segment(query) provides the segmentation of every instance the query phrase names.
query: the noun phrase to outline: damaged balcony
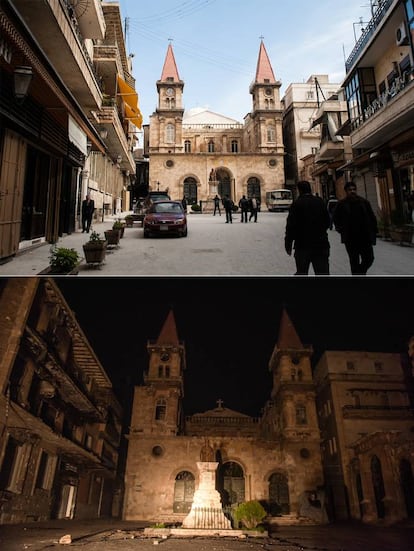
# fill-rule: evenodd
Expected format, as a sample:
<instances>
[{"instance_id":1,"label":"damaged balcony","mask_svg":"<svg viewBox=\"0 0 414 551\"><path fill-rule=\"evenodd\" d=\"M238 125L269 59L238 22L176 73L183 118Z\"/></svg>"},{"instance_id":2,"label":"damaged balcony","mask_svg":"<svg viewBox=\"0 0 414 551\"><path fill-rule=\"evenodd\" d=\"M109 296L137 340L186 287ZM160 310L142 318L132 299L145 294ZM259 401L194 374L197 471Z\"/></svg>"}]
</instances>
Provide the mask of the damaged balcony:
<instances>
[{"instance_id":1,"label":"damaged balcony","mask_svg":"<svg viewBox=\"0 0 414 551\"><path fill-rule=\"evenodd\" d=\"M82 2L76 10L69 0L45 0L41 2L33 2L33 0L13 0L13 6L23 19L31 32L42 48L61 78L66 84L79 103L86 109L96 109L101 107L102 95L91 57L94 53L88 50L86 39L103 39L105 32L105 21L99 0L89 0L86 5Z\"/></svg>"}]
</instances>

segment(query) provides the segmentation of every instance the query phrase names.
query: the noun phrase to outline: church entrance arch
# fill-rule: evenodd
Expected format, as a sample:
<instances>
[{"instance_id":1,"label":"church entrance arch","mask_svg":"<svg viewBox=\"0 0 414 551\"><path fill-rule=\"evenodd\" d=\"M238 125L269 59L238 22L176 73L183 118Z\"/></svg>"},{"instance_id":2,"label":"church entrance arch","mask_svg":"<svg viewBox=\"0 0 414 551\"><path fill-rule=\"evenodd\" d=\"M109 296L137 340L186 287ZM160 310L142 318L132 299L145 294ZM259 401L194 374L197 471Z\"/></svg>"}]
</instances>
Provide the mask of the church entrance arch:
<instances>
[{"instance_id":1,"label":"church entrance arch","mask_svg":"<svg viewBox=\"0 0 414 551\"><path fill-rule=\"evenodd\" d=\"M414 479L411 464L408 460L402 459L399 466L400 476L401 485L405 501L407 517L411 519L414 518Z\"/></svg>"},{"instance_id":2,"label":"church entrance arch","mask_svg":"<svg viewBox=\"0 0 414 551\"><path fill-rule=\"evenodd\" d=\"M184 187L183 194L186 199L188 205L191 205L197 203L198 199L197 198L197 182L195 178L191 177L187 177L184 181Z\"/></svg>"},{"instance_id":3,"label":"church entrance arch","mask_svg":"<svg viewBox=\"0 0 414 551\"><path fill-rule=\"evenodd\" d=\"M261 202L261 187L260 180L256 177L250 177L247 182L247 197L251 198L255 197L257 200Z\"/></svg>"},{"instance_id":4,"label":"church entrance arch","mask_svg":"<svg viewBox=\"0 0 414 551\"><path fill-rule=\"evenodd\" d=\"M289 495L288 478L286 474L282 473L272 473L268 479L269 489L269 513L273 516L278 516L290 513L290 504Z\"/></svg>"},{"instance_id":5,"label":"church entrance arch","mask_svg":"<svg viewBox=\"0 0 414 551\"><path fill-rule=\"evenodd\" d=\"M245 481L243 468L236 462L229 461L219 466L218 473L218 490L221 494L223 506L232 506L230 505L241 503L245 501Z\"/></svg>"},{"instance_id":6,"label":"church entrance arch","mask_svg":"<svg viewBox=\"0 0 414 551\"><path fill-rule=\"evenodd\" d=\"M187 471L182 471L175 477L173 511L176 513L188 513L190 512L194 494L195 486L195 480L194 476L191 472Z\"/></svg>"},{"instance_id":7,"label":"church entrance arch","mask_svg":"<svg viewBox=\"0 0 414 551\"><path fill-rule=\"evenodd\" d=\"M226 195L234 200L231 187L231 174L227 169L223 168L218 168L215 172L217 184L218 194L223 199Z\"/></svg>"}]
</instances>

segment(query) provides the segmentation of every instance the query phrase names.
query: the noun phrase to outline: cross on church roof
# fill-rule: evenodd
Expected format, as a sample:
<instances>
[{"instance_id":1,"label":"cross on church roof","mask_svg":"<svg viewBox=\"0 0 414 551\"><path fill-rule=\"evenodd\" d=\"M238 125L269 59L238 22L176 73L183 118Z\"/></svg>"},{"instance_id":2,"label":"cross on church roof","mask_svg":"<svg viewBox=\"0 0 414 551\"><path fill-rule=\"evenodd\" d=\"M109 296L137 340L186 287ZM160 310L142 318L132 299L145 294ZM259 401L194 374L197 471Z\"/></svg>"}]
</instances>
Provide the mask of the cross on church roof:
<instances>
[{"instance_id":1,"label":"cross on church roof","mask_svg":"<svg viewBox=\"0 0 414 551\"><path fill-rule=\"evenodd\" d=\"M216 402L218 406L219 409L222 409L223 405L223 401L222 399L218 399Z\"/></svg>"}]
</instances>

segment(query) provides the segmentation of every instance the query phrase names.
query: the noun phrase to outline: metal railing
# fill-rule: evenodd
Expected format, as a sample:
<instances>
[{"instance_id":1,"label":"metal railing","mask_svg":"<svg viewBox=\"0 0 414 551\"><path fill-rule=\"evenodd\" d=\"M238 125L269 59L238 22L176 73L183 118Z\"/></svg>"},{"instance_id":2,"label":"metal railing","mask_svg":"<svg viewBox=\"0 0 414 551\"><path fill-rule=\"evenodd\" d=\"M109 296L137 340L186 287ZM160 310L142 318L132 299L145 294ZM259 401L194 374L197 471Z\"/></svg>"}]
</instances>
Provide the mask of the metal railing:
<instances>
[{"instance_id":1,"label":"metal railing","mask_svg":"<svg viewBox=\"0 0 414 551\"><path fill-rule=\"evenodd\" d=\"M390 6L395 0L383 0L383 1L378 8L374 13L372 18L368 24L366 28L359 39L356 43L354 48L348 58L345 64L346 70L347 75L359 56L363 49L366 45L375 32L381 22L385 16Z\"/></svg>"}]
</instances>

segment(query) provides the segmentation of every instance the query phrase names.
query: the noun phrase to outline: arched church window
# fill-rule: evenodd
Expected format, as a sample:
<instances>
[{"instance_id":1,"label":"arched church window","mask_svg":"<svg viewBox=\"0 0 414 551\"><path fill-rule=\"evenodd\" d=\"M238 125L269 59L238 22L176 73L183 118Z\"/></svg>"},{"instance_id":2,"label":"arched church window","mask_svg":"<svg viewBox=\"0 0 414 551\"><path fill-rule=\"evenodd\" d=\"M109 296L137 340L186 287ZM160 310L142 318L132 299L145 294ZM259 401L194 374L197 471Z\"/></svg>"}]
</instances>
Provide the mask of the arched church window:
<instances>
[{"instance_id":1,"label":"arched church window","mask_svg":"<svg viewBox=\"0 0 414 551\"><path fill-rule=\"evenodd\" d=\"M269 488L269 507L271 516L277 516L283 514L290 514L289 491L287 474L279 473L274 473L268 478Z\"/></svg>"},{"instance_id":2,"label":"arched church window","mask_svg":"<svg viewBox=\"0 0 414 551\"><path fill-rule=\"evenodd\" d=\"M208 152L210 153L214 153L215 149L215 147L214 140L210 140L208 143Z\"/></svg>"},{"instance_id":3,"label":"arched church window","mask_svg":"<svg viewBox=\"0 0 414 551\"><path fill-rule=\"evenodd\" d=\"M385 518L385 508L383 500L385 496L385 489L383 476L381 462L378 456L374 455L371 460L371 475L373 488L374 490L375 502L377 510L377 514L378 518Z\"/></svg>"},{"instance_id":4,"label":"arched church window","mask_svg":"<svg viewBox=\"0 0 414 551\"><path fill-rule=\"evenodd\" d=\"M157 400L155 414L155 420L164 420L166 416L166 400L162 398L161 398Z\"/></svg>"},{"instance_id":5,"label":"arched church window","mask_svg":"<svg viewBox=\"0 0 414 551\"><path fill-rule=\"evenodd\" d=\"M181 471L176 477L175 481L174 490L174 496L173 511L176 513L187 513L190 511L193 499L195 486L195 481L194 477L192 473L188 471Z\"/></svg>"},{"instance_id":6,"label":"arched church window","mask_svg":"<svg viewBox=\"0 0 414 551\"><path fill-rule=\"evenodd\" d=\"M258 200L261 201L261 188L260 181L257 177L252 177L248 179L247 184L247 193L249 198L254 197Z\"/></svg>"},{"instance_id":7,"label":"arched church window","mask_svg":"<svg viewBox=\"0 0 414 551\"><path fill-rule=\"evenodd\" d=\"M229 505L245 502L245 482L244 473L242 467L237 463L229 461L219 467L218 480L218 490L221 494L223 505Z\"/></svg>"},{"instance_id":8,"label":"arched church window","mask_svg":"<svg viewBox=\"0 0 414 551\"><path fill-rule=\"evenodd\" d=\"M272 125L268 125L267 128L267 141L270 142L275 142L275 127Z\"/></svg>"},{"instance_id":9,"label":"arched church window","mask_svg":"<svg viewBox=\"0 0 414 551\"><path fill-rule=\"evenodd\" d=\"M166 136L165 136L167 144L168 143L174 143L175 139L175 128L173 124L167 124L166 129Z\"/></svg>"},{"instance_id":10,"label":"arched church window","mask_svg":"<svg viewBox=\"0 0 414 551\"><path fill-rule=\"evenodd\" d=\"M164 366L160 365L158 367L158 377L161 378L163 377L163 367Z\"/></svg>"},{"instance_id":11,"label":"arched church window","mask_svg":"<svg viewBox=\"0 0 414 551\"><path fill-rule=\"evenodd\" d=\"M238 151L238 141L236 140L232 140L231 143L231 152L233 153L237 153Z\"/></svg>"},{"instance_id":12,"label":"arched church window","mask_svg":"<svg viewBox=\"0 0 414 551\"><path fill-rule=\"evenodd\" d=\"M191 141L189 140L185 140L184 145L184 149L185 153L191 153Z\"/></svg>"}]
</instances>

